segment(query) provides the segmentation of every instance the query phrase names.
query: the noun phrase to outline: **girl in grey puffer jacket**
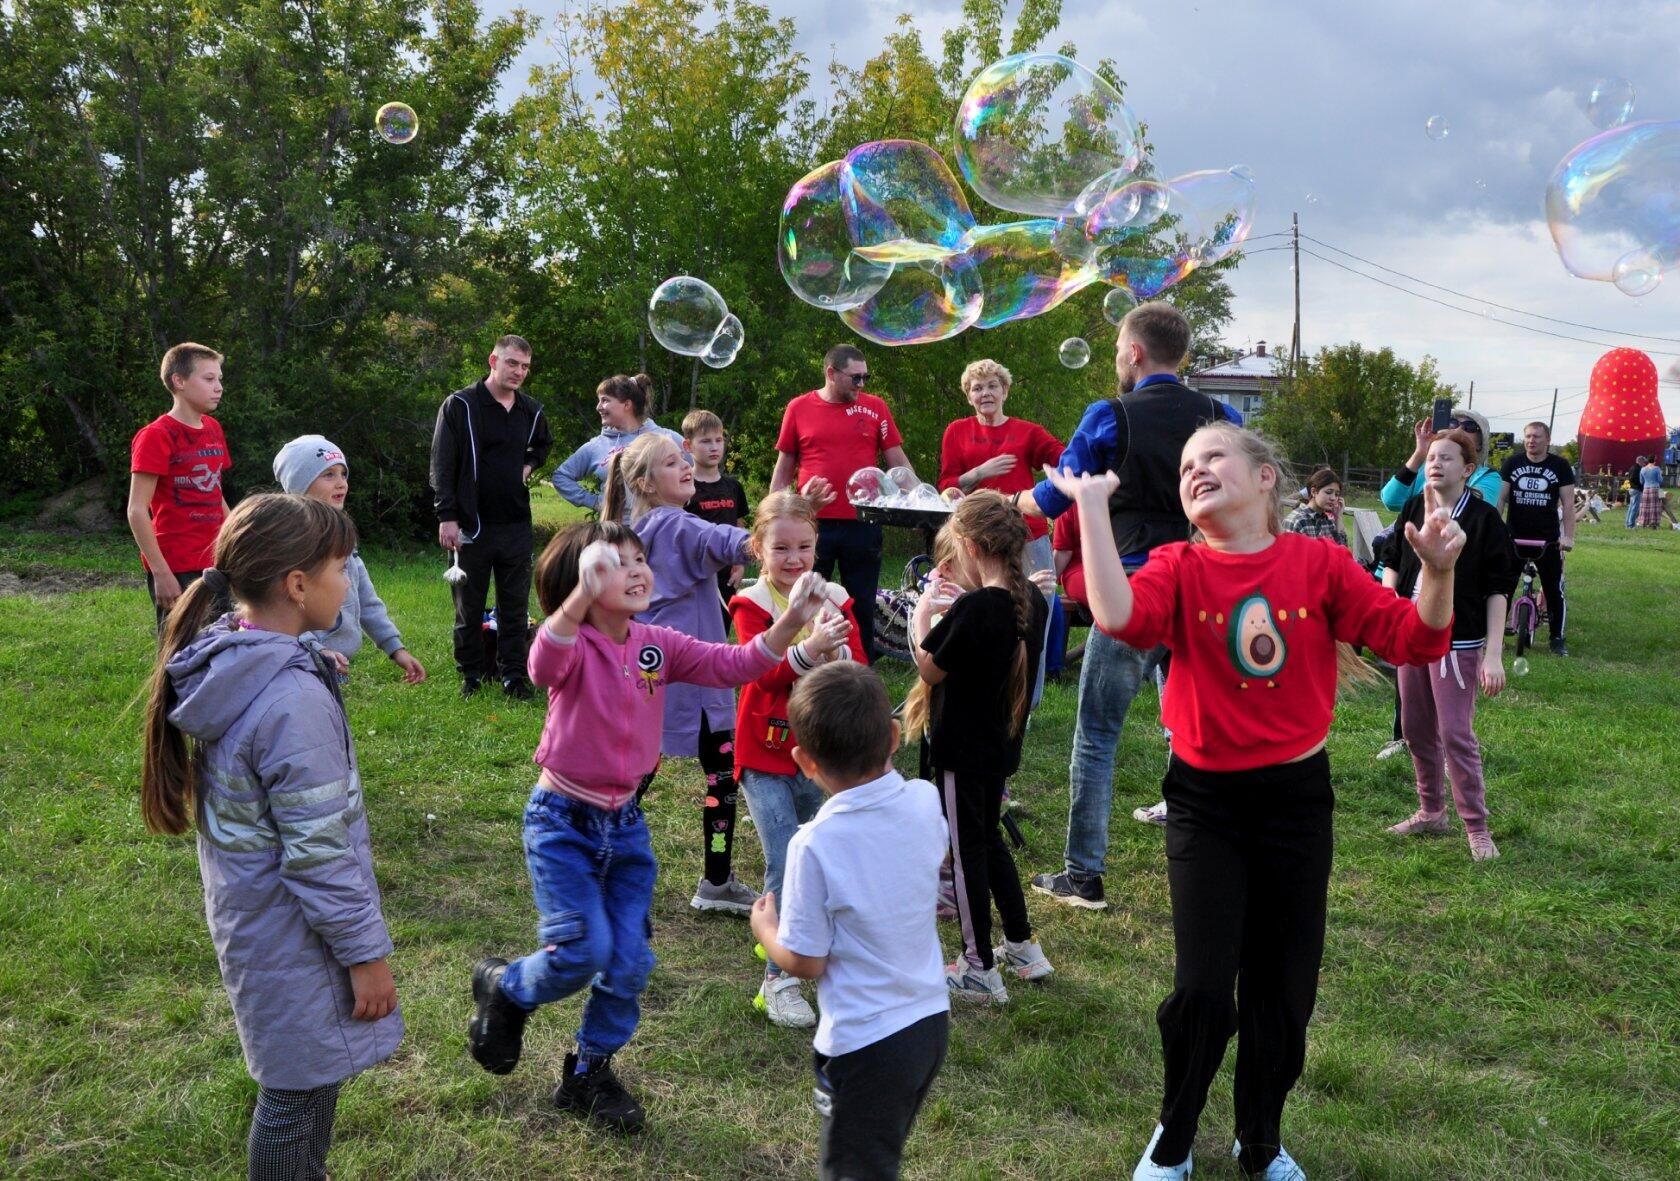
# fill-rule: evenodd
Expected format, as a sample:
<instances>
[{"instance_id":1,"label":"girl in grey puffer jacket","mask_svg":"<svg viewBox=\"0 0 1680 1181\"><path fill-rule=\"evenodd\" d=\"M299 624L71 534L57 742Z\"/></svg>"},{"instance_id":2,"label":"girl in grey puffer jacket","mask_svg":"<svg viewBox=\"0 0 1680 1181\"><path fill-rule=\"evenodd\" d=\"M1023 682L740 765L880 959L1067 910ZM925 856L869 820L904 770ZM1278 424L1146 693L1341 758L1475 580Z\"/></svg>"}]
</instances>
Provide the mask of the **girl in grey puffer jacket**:
<instances>
[{"instance_id":1,"label":"girl in grey puffer jacket","mask_svg":"<svg viewBox=\"0 0 1680 1181\"><path fill-rule=\"evenodd\" d=\"M334 676L297 637L334 620L346 592L345 561L354 546L354 527L340 510L292 495L248 497L230 514L217 539L214 566L184 595L170 615L148 706L141 810L152 831L183 832L195 821L207 919L250 1073L261 1086L250 1142L250 1178L323 1178L338 1088L343 1081L394 1053L403 1031L386 957L393 947L381 912L355 751ZM231 592L239 609L206 625L217 597Z\"/></svg>"}]
</instances>

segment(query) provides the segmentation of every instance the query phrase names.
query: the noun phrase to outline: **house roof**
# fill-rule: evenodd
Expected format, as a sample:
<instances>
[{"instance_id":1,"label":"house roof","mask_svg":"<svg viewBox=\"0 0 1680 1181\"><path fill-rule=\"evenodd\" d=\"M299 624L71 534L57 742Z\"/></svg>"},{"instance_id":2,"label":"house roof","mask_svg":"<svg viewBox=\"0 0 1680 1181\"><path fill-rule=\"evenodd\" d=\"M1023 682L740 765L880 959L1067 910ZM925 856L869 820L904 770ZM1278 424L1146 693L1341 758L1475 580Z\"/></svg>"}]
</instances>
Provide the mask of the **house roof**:
<instances>
[{"instance_id":1,"label":"house roof","mask_svg":"<svg viewBox=\"0 0 1680 1181\"><path fill-rule=\"evenodd\" d=\"M1283 359L1274 354L1261 355L1250 353L1195 372L1191 376L1199 380L1254 382L1261 379L1282 380Z\"/></svg>"}]
</instances>

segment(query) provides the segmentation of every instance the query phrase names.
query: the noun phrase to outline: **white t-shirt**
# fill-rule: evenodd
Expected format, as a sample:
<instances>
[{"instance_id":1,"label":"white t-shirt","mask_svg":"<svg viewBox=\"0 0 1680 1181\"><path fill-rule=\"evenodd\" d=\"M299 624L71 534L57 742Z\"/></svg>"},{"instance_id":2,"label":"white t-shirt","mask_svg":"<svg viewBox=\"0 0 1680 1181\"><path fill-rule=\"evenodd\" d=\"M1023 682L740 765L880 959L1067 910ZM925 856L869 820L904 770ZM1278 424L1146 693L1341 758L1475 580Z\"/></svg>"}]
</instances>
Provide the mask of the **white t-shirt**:
<instances>
[{"instance_id":1,"label":"white t-shirt","mask_svg":"<svg viewBox=\"0 0 1680 1181\"><path fill-rule=\"evenodd\" d=\"M789 841L780 907L779 943L795 954L829 959L818 985L820 1019L814 1040L815 1051L832 1057L856 1051L932 1015L948 1011L949 1001L936 925L938 875L947 847L947 831L935 787L922 780L906 780L895 771L829 797L813 819L799 828Z\"/></svg>"}]
</instances>

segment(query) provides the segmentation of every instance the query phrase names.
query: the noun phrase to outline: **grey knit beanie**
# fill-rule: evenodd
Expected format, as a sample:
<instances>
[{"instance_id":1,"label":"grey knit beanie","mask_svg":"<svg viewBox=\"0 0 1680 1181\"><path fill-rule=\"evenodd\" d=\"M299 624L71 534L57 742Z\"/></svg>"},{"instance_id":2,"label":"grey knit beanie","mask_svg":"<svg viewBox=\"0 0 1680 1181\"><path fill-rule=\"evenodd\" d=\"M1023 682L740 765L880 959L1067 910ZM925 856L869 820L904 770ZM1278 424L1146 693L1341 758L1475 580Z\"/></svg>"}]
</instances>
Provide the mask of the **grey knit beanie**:
<instances>
[{"instance_id":1,"label":"grey knit beanie","mask_svg":"<svg viewBox=\"0 0 1680 1181\"><path fill-rule=\"evenodd\" d=\"M284 492L301 496L322 472L334 464L344 464L348 471L347 460L342 450L321 435L304 435L290 441L283 446L274 458L273 465L274 476Z\"/></svg>"}]
</instances>

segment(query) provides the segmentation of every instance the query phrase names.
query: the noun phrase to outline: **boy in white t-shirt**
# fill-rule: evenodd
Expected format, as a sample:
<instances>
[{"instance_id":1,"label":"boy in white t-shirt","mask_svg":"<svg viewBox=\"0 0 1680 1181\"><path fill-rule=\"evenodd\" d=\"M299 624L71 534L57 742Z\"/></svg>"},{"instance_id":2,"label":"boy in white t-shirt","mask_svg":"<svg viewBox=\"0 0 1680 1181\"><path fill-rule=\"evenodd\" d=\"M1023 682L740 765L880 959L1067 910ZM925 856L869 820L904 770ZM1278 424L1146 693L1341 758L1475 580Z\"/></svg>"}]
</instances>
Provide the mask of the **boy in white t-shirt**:
<instances>
[{"instance_id":1,"label":"boy in white t-shirt","mask_svg":"<svg viewBox=\"0 0 1680 1181\"><path fill-rule=\"evenodd\" d=\"M823 666L801 679L791 693L788 715L794 761L829 797L811 821L800 827L788 843L781 915L773 894L765 893L753 907L752 930L773 961L794 977L816 980L820 1017L814 1041L817 1110L823 1117L820 1151L822 1179L897 1179L904 1143L946 1054L949 1003L935 919L939 872L946 850L946 828L935 788L922 780L906 780L891 766L900 733L885 686L868 666L849 662Z\"/></svg>"}]
</instances>

